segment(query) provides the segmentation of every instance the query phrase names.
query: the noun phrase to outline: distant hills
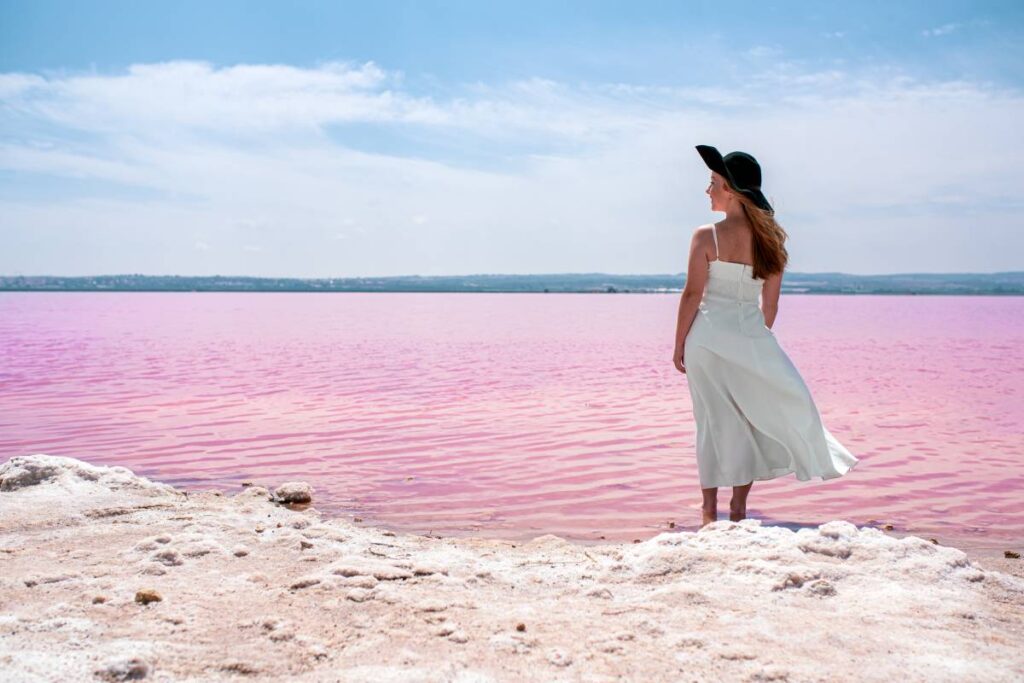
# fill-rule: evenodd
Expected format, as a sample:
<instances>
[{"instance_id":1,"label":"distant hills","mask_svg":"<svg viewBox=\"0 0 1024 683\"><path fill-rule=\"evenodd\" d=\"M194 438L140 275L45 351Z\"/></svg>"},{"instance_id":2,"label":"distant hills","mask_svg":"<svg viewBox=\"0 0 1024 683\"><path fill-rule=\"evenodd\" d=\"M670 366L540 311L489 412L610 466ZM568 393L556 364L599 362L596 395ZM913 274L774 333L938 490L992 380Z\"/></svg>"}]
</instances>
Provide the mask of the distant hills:
<instances>
[{"instance_id":1,"label":"distant hills","mask_svg":"<svg viewBox=\"0 0 1024 683\"><path fill-rule=\"evenodd\" d=\"M137 274L70 277L50 276L0 276L0 291L58 291L287 292L426 292L653 293L680 292L685 282L685 275L630 275L595 273L558 273L539 275L514 275L488 274L453 276L407 276L310 279L306 278L270 278L231 276L154 276ZM827 294L869 294L1024 295L1024 270L995 273L920 273L873 275L856 275L841 273L786 273L783 279L782 293Z\"/></svg>"}]
</instances>

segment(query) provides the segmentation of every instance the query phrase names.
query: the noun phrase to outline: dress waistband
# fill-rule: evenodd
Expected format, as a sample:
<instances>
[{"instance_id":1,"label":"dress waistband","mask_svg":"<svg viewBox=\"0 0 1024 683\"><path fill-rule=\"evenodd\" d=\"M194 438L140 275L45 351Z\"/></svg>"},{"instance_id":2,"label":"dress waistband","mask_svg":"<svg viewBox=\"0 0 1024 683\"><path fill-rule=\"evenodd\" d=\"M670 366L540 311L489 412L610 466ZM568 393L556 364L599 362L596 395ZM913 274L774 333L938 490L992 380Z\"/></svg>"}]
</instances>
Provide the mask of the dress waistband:
<instances>
[{"instance_id":1,"label":"dress waistband","mask_svg":"<svg viewBox=\"0 0 1024 683\"><path fill-rule=\"evenodd\" d=\"M705 292L704 298L719 301L734 303L740 305L748 305L759 306L759 301L751 301L725 295L715 294Z\"/></svg>"}]
</instances>

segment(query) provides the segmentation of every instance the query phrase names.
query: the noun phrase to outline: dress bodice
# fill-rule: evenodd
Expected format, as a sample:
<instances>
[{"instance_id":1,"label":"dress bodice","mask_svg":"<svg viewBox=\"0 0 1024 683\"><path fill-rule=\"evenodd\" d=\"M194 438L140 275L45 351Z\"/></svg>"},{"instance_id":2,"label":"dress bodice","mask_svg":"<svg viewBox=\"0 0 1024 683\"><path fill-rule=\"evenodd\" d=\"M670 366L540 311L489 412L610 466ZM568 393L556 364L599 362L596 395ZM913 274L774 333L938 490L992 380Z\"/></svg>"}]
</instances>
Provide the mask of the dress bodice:
<instances>
[{"instance_id":1,"label":"dress bodice","mask_svg":"<svg viewBox=\"0 0 1024 683\"><path fill-rule=\"evenodd\" d=\"M765 279L755 278L752 273L754 267L747 264L725 261L718 259L709 262L709 270L704 294L705 298L722 299L758 305Z\"/></svg>"}]
</instances>

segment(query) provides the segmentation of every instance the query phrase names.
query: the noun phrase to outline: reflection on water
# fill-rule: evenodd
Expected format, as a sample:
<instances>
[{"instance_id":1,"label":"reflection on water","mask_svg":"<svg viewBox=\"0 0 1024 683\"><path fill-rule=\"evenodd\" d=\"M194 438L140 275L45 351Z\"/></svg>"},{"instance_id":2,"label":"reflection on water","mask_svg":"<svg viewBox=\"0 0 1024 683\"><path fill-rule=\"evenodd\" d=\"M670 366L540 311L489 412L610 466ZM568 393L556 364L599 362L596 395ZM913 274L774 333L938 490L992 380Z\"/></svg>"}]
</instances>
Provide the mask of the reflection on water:
<instances>
[{"instance_id":1,"label":"reflection on water","mask_svg":"<svg viewBox=\"0 0 1024 683\"><path fill-rule=\"evenodd\" d=\"M671 365L677 295L343 293L32 293L0 293L0 459L33 452L75 456L98 464L122 464L150 477L180 486L237 490L245 479L270 487L288 480L306 480L316 488L314 506L328 514L360 515L366 522L420 533L525 538L549 532L581 540L632 540L670 529L693 530L699 522L700 493L694 456L694 427L686 381ZM863 461L847 476L826 482L798 482L792 475L752 486L747 515L794 529L836 519L893 524L895 533L912 533L964 546L999 549L1024 537L1024 400L1024 299L1013 297L820 296L784 295L774 331L807 381L829 430ZM720 519L728 519L728 488L720 491Z\"/></svg>"}]
</instances>

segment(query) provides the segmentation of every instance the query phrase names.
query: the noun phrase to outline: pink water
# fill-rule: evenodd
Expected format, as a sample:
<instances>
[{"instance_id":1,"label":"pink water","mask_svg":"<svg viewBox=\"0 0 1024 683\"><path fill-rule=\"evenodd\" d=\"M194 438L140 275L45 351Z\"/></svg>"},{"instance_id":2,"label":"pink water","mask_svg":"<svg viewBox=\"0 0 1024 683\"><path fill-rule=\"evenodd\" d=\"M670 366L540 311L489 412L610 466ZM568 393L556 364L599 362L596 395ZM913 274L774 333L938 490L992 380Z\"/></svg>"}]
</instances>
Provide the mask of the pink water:
<instances>
[{"instance_id":1,"label":"pink water","mask_svg":"<svg viewBox=\"0 0 1024 683\"><path fill-rule=\"evenodd\" d=\"M1 293L0 298L0 461L19 454L46 453L129 467L141 474L184 487L238 490L243 479L269 486L288 480L307 480L316 488L315 506L329 515L361 516L366 523L422 533L524 538L550 532L582 541L643 539L668 528L694 530L699 521L700 494L694 455L694 426L686 380L670 363L678 295L324 293ZM983 551L1019 546L1024 537L1024 297L783 296L775 334L805 377L829 430L863 461L847 476L826 482L799 482L792 476L753 484L747 515L792 528L843 518L858 525L890 522L898 533L912 533ZM729 489L720 491L720 518L727 518Z\"/></svg>"}]
</instances>

